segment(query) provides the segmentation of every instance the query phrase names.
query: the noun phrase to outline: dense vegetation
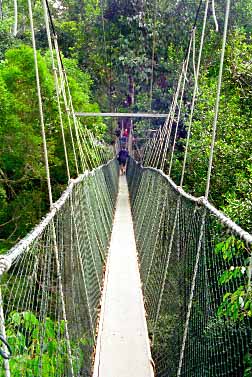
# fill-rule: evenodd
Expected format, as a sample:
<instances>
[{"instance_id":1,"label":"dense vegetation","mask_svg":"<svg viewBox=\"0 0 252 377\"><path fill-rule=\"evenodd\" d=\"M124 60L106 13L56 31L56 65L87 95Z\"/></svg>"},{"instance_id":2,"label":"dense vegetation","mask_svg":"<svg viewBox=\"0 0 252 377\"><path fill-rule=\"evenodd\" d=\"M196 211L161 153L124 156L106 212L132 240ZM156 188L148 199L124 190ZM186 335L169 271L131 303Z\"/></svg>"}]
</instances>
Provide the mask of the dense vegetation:
<instances>
[{"instance_id":1,"label":"dense vegetation","mask_svg":"<svg viewBox=\"0 0 252 377\"><path fill-rule=\"evenodd\" d=\"M50 5L60 48L69 79L75 110L95 111L100 109L104 111L150 111L168 112L189 39L189 34L192 27L199 2L160 0L151 1L133 0L69 0L51 1ZM27 2L18 1L17 34L15 30L13 1L0 2L0 139L1 143L0 166L0 252L5 251L27 233L48 209L46 177L43 158L39 116ZM215 155L210 194L210 200L245 229L252 233L252 156L251 152L252 136L252 113L251 102L252 66L251 62L252 44L252 9L251 0L241 0L232 3L226 52ZM215 0L216 14L220 31L216 32L212 10L209 11L206 37L199 80L199 93L193 120L185 185L185 189L198 196L204 194L218 73L225 4L225 0ZM66 185L67 179L59 126L59 118L51 65L46 36L41 1L35 0L35 22L42 93L54 199L58 197ZM190 75L183 103L183 112L179 126L181 132L177 144L175 162L171 174L175 181L179 182L193 82ZM240 286L240 291L232 292L220 309L220 317L233 316L235 321L243 320L242 315L251 316L251 297L247 299L248 305L235 319L233 308L245 294L247 287ZM98 119L88 119L86 123L96 136L111 142L116 124L107 123L107 127ZM239 253L243 246L232 245L235 241L231 238L217 246L217 252L227 259L226 250ZM137 137L146 137L146 129L159 127L159 121L145 122L139 121L134 124ZM244 266L239 266L238 270L224 271L221 284L225 284L226 279L236 279ZM76 175L73 157L70 151L70 168L72 177ZM197 24L200 32L203 14L201 10ZM167 325L167 319L161 318L163 322ZM163 337L163 324L160 333ZM196 45L200 42L197 36Z\"/></svg>"},{"instance_id":2,"label":"dense vegetation","mask_svg":"<svg viewBox=\"0 0 252 377\"><path fill-rule=\"evenodd\" d=\"M135 111L147 111L151 109L166 112L169 107L194 20L198 5L167 1L145 2L134 0L128 2L109 0L105 2L72 0L50 3L60 46L70 79L75 110L97 110L99 102L100 109L118 111L128 107ZM1 174L0 198L1 202L0 226L2 242L8 238L7 246L26 233L46 209L46 192L35 86L27 5L25 1L18 4L17 36L13 36L14 20L13 2L3 2L1 10L2 18L0 33L1 139L2 148L0 164ZM211 201L251 232L251 154L250 150L251 140L251 66L250 62L251 46L251 22L252 8L248 0L243 0L232 5L222 95L211 194ZM204 192L207 163L206 149L209 144L216 88L225 2L220 0L216 3L216 12L220 33L214 32L214 20L210 13L200 77L200 94L195 113L185 187L198 196ZM37 0L34 14L37 45L41 52L39 60L46 121L51 165L56 197L66 182L65 167L62 157L62 147L58 133L58 119L53 82L41 3ZM157 127L160 121L148 122L140 121L134 125L139 136L145 136L145 129ZM185 96L185 116L180 125L181 131L185 127L191 93L190 87ZM179 155L172 175L176 181L180 173ZM102 128L91 120L97 135L102 135ZM200 30L203 14L202 10L198 20ZM115 127L114 123L108 128Z\"/></svg>"}]
</instances>

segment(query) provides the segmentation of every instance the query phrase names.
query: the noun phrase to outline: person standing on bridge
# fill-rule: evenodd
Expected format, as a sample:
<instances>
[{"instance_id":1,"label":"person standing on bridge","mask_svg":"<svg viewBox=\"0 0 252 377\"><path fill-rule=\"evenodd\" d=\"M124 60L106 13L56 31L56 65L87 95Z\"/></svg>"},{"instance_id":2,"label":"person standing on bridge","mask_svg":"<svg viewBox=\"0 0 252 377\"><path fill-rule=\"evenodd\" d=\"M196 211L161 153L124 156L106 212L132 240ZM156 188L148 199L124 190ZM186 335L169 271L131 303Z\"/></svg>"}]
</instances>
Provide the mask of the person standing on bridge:
<instances>
[{"instance_id":1,"label":"person standing on bridge","mask_svg":"<svg viewBox=\"0 0 252 377\"><path fill-rule=\"evenodd\" d=\"M129 157L128 151L127 151L125 147L122 147L122 148L119 153L117 158L119 163L120 169L121 176L122 175L124 175L126 171L126 167L127 161Z\"/></svg>"},{"instance_id":2,"label":"person standing on bridge","mask_svg":"<svg viewBox=\"0 0 252 377\"><path fill-rule=\"evenodd\" d=\"M125 128L123 134L124 137L128 138L129 134L128 130L129 129Z\"/></svg>"}]
</instances>

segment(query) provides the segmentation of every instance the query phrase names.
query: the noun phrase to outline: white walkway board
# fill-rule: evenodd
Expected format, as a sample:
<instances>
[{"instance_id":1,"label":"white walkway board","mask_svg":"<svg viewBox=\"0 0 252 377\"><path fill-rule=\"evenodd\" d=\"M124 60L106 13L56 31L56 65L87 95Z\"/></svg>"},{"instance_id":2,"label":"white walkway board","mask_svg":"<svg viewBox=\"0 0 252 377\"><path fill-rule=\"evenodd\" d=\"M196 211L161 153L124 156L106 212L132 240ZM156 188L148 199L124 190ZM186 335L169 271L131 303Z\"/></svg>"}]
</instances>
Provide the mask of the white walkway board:
<instances>
[{"instance_id":1,"label":"white walkway board","mask_svg":"<svg viewBox=\"0 0 252 377\"><path fill-rule=\"evenodd\" d=\"M95 360L93 377L149 377L154 375L152 370L150 349L143 303L140 279L137 260L136 248L131 214L128 194L128 190L125 176L120 177L119 193L106 271L101 310Z\"/></svg>"}]
</instances>

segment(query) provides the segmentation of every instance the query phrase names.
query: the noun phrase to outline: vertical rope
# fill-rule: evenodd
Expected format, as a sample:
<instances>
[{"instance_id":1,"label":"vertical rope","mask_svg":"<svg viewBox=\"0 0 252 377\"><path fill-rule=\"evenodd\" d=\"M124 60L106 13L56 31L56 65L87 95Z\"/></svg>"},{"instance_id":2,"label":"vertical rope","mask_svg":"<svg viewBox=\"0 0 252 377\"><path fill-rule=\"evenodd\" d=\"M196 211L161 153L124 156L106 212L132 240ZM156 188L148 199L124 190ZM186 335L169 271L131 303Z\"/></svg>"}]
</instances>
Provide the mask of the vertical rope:
<instances>
[{"instance_id":1,"label":"vertical rope","mask_svg":"<svg viewBox=\"0 0 252 377\"><path fill-rule=\"evenodd\" d=\"M208 11L209 4L209 0L206 0L204 17L202 29L200 46L199 51L197 67L195 80L194 85L193 96L192 100L191 109L189 120L189 124L187 132L187 137L185 151L182 169L180 181L180 185L182 188L183 184L184 178L187 159L188 153L189 141L190 139L192 122L196 98L198 87L198 80L201 61L202 52L204 43L205 33L206 24Z\"/></svg>"},{"instance_id":2,"label":"vertical rope","mask_svg":"<svg viewBox=\"0 0 252 377\"><path fill-rule=\"evenodd\" d=\"M226 43L227 35L228 24L230 8L230 0L227 0L226 7L225 19L222 48L219 73L216 101L215 108L215 113L213 125L212 140L211 145L209 162L207 180L205 195L206 199L208 198L210 186L211 173L212 169L213 158L215 142L217 126L218 115L219 111L220 96L222 81L223 68L225 52Z\"/></svg>"},{"instance_id":3,"label":"vertical rope","mask_svg":"<svg viewBox=\"0 0 252 377\"><path fill-rule=\"evenodd\" d=\"M66 74L65 77L66 84L67 90L67 92L69 100L70 108L73 119L75 135L77 142L79 155L82 169L83 174L84 173L86 166L83 149L80 141L80 137L78 127L78 121L77 121L73 106L71 94L69 85L68 80Z\"/></svg>"},{"instance_id":4,"label":"vertical rope","mask_svg":"<svg viewBox=\"0 0 252 377\"><path fill-rule=\"evenodd\" d=\"M13 35L15 38L17 34L18 18L18 11L17 0L14 0L14 20L13 31Z\"/></svg>"},{"instance_id":5,"label":"vertical rope","mask_svg":"<svg viewBox=\"0 0 252 377\"><path fill-rule=\"evenodd\" d=\"M173 144L172 147L171 156L170 160L169 167L168 175L170 176L173 162L173 158L175 147L178 129L180 118L181 111L182 107L184 94L185 88L186 79L188 68L190 55L191 47L191 43L190 43L187 57L183 65L183 75L184 75L181 93L180 98L179 106L178 109L178 113L176 122L176 126Z\"/></svg>"},{"instance_id":6,"label":"vertical rope","mask_svg":"<svg viewBox=\"0 0 252 377\"><path fill-rule=\"evenodd\" d=\"M57 99L58 107L60 106L59 97L59 88L58 81L57 70L54 63L54 56L51 37L49 22L48 11L47 4L45 0L43 0L44 16L46 28L48 43L51 56L52 66L54 76L55 88L56 86ZM79 174L78 165L75 147L73 137L71 124L69 112L69 107L67 103L65 90L65 86L63 84L62 86L62 91L65 107L66 108L69 127L72 145L74 154L75 164L77 175ZM65 159L66 159L68 179L70 179L69 166L67 155L65 155ZM58 65L58 71L61 71L61 65L62 64ZM62 78L63 82L65 81L65 77L62 73ZM58 59L57 62L58 64Z\"/></svg>"},{"instance_id":7,"label":"vertical rope","mask_svg":"<svg viewBox=\"0 0 252 377\"><path fill-rule=\"evenodd\" d=\"M214 17L215 29L217 33L219 29L218 25L218 22L216 17L215 8L215 0L212 0L212 9L213 19Z\"/></svg>"},{"instance_id":8,"label":"vertical rope","mask_svg":"<svg viewBox=\"0 0 252 377\"><path fill-rule=\"evenodd\" d=\"M3 307L3 302L2 297L1 286L0 288L0 331L4 338L5 340L6 338L5 323ZM8 359L4 359L4 363L3 361L5 373L5 377L11 377L10 370L9 361ZM7 354L8 352L7 347L3 344L3 349Z\"/></svg>"},{"instance_id":9,"label":"vertical rope","mask_svg":"<svg viewBox=\"0 0 252 377\"><path fill-rule=\"evenodd\" d=\"M33 50L34 52L34 62L36 75L37 91L39 103L40 116L41 122L44 149L44 153L46 165L46 169L48 180L48 186L50 206L52 210L52 206L53 204L52 197L49 166L47 149L45 133L43 112L42 101L41 96L40 83L37 60L36 43L35 38L32 9L31 0L28 0L29 16L31 29ZM71 377L74 377L70 339L68 328L63 290L61 274L59 259L59 255L56 236L54 222L52 225L53 247L55 255L57 271L57 275L59 284L60 296L62 307L63 317L65 324L65 330L67 346L68 353L70 366Z\"/></svg>"},{"instance_id":10,"label":"vertical rope","mask_svg":"<svg viewBox=\"0 0 252 377\"><path fill-rule=\"evenodd\" d=\"M154 20L153 33L152 50L151 69L151 74L150 87L150 91L149 102L150 100L149 106L150 112L152 108L153 89L154 75L154 62L156 43L156 27L157 9L157 0L155 0L154 7Z\"/></svg>"},{"instance_id":11,"label":"vertical rope","mask_svg":"<svg viewBox=\"0 0 252 377\"><path fill-rule=\"evenodd\" d=\"M188 332L189 324L191 313L195 288L198 269L201 249L204 232L206 216L206 208L205 208L203 213L199 239L197 247L196 259L195 263L194 268L192 283L190 293L189 302L187 310L185 326L183 335L182 346L181 348L179 364L177 373L177 377L180 377L183 363L185 349Z\"/></svg>"},{"instance_id":12,"label":"vertical rope","mask_svg":"<svg viewBox=\"0 0 252 377\"><path fill-rule=\"evenodd\" d=\"M179 211L181 200L181 196L179 196L177 200L176 210L174 220L171 236L169 244L169 248L167 256L165 263L165 270L163 276L162 282L161 289L158 302L156 314L154 323L153 338L154 340L155 332L156 328L161 308L162 301L166 283L168 270L170 261L170 259L172 252L172 248L174 240L175 233L177 225Z\"/></svg>"},{"instance_id":13,"label":"vertical rope","mask_svg":"<svg viewBox=\"0 0 252 377\"><path fill-rule=\"evenodd\" d=\"M171 132L174 119L176 111L177 104L178 102L178 98L181 87L181 83L183 75L183 69L180 75L178 83L177 88L174 99L173 107L171 109L171 117L169 122L168 131L165 138L164 149L161 164L161 169L164 170L165 161L167 154L168 148L169 148Z\"/></svg>"},{"instance_id":14,"label":"vertical rope","mask_svg":"<svg viewBox=\"0 0 252 377\"><path fill-rule=\"evenodd\" d=\"M41 92L40 85L40 81L38 69L37 56L35 37L33 21L33 16L32 11L31 0L28 0L29 15L30 21L31 31L32 41L34 56L34 61L36 78L37 90L38 100L39 106L40 120L42 133L43 143L43 147L45 163L47 180L48 190L49 200L50 206L52 209L53 202L52 197L52 193L50 175L49 165L48 158L47 145L45 133L44 117L43 110Z\"/></svg>"},{"instance_id":15,"label":"vertical rope","mask_svg":"<svg viewBox=\"0 0 252 377\"><path fill-rule=\"evenodd\" d=\"M69 166L67 149L66 145L64 128L62 114L60 100L59 84L58 79L56 72L56 70L54 67L55 77L55 82L57 97L58 109L60 120L60 125L62 137L64 151L66 166L68 181L70 181L70 173ZM57 63L58 63L58 67L60 67L60 60L58 46L57 41L57 37L55 34L54 37L53 37L56 55ZM60 78L63 85L63 81L64 82L61 70L59 70Z\"/></svg>"},{"instance_id":16,"label":"vertical rope","mask_svg":"<svg viewBox=\"0 0 252 377\"><path fill-rule=\"evenodd\" d=\"M205 198L207 199L209 194L212 165L217 124L221 88L223 67L225 51L228 24L230 8L230 0L227 0L226 4L225 19L222 47L219 74L217 91L216 100L214 122L213 124L212 139L210 154L208 172L205 194ZM206 206L203 213L201 226L199 239L197 249L196 259L195 263L193 276L187 313L184 331L179 363L177 374L177 377L180 377L183 363L185 349L192 307L195 288L196 280L198 269L203 238L206 218Z\"/></svg>"},{"instance_id":17,"label":"vertical rope","mask_svg":"<svg viewBox=\"0 0 252 377\"><path fill-rule=\"evenodd\" d=\"M69 168L68 157L65 139L63 122L62 115L60 100L59 85L58 81L57 70L54 63L54 55L53 51L49 24L48 17L47 8L45 0L42 0L43 4L44 12L44 17L46 28L48 43L51 56L52 67L53 73L56 92L58 110L60 119L60 123L64 150L66 166L68 181L70 181L70 172Z\"/></svg>"}]
</instances>

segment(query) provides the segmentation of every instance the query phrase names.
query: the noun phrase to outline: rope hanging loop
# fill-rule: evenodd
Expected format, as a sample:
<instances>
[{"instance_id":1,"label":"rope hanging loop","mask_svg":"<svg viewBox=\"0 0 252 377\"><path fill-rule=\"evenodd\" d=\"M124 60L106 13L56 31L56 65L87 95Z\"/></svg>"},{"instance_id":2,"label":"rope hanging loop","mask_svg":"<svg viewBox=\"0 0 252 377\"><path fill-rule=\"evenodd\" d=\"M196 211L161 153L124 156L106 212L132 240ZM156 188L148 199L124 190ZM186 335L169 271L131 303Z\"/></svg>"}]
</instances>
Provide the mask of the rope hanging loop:
<instances>
[{"instance_id":1,"label":"rope hanging loop","mask_svg":"<svg viewBox=\"0 0 252 377\"><path fill-rule=\"evenodd\" d=\"M6 352L6 351L1 348L0 349L0 355L1 355L3 359L8 360L10 359L12 355L12 351L10 346L6 339L5 338L1 333L0 335L0 339L1 341L7 349L9 353Z\"/></svg>"}]
</instances>

